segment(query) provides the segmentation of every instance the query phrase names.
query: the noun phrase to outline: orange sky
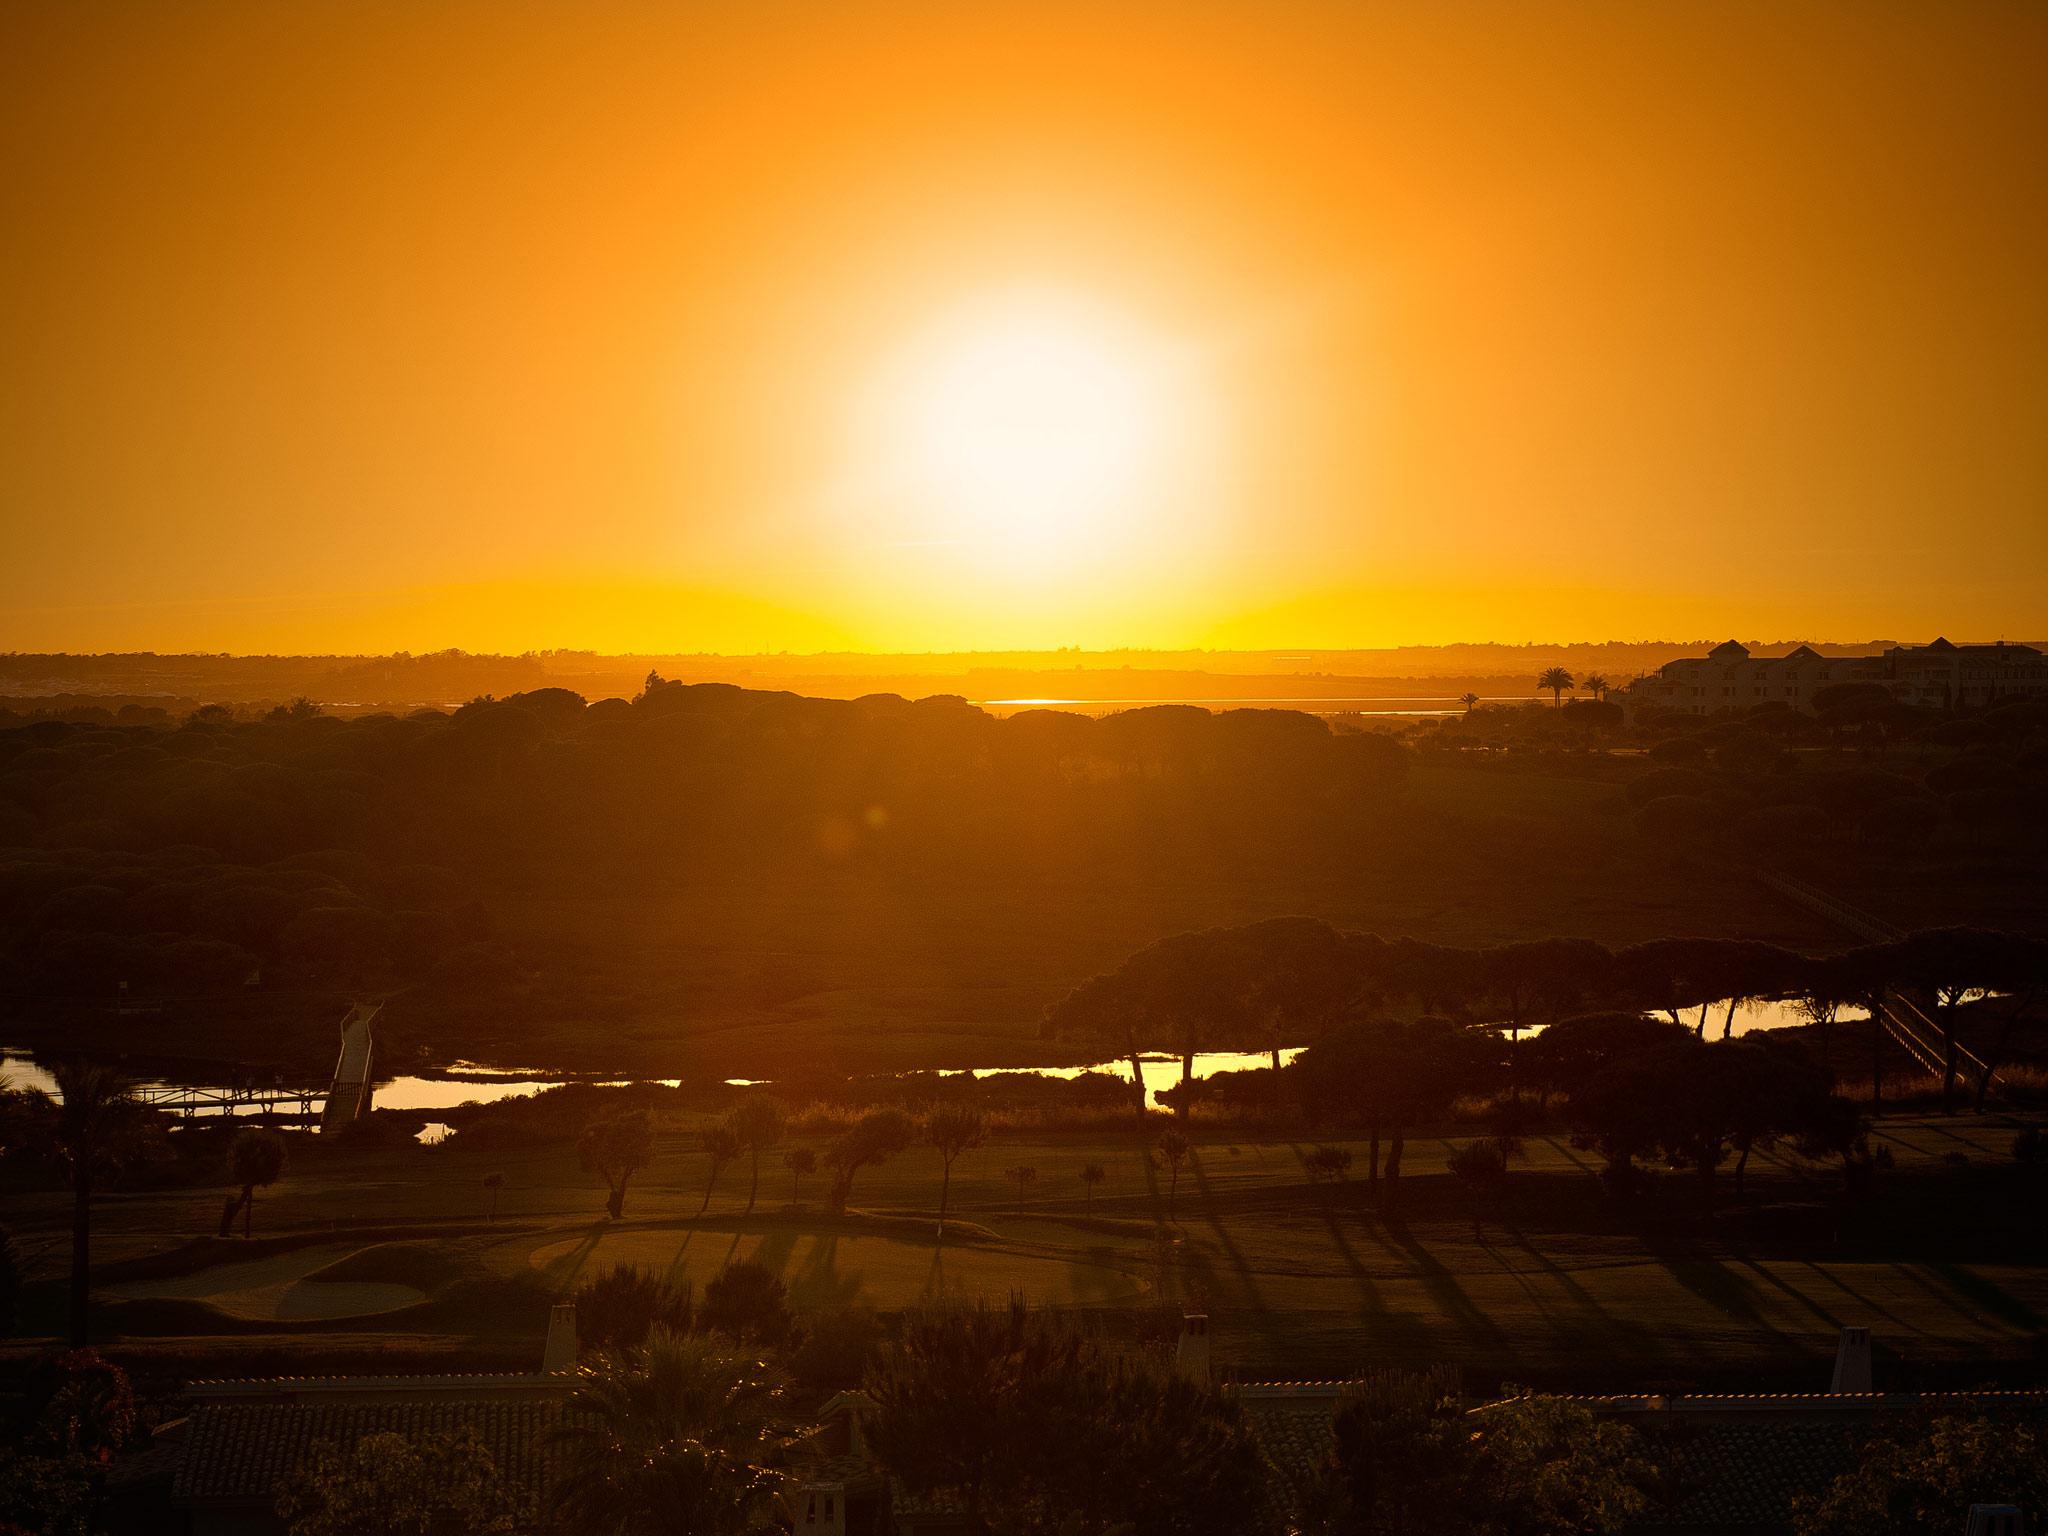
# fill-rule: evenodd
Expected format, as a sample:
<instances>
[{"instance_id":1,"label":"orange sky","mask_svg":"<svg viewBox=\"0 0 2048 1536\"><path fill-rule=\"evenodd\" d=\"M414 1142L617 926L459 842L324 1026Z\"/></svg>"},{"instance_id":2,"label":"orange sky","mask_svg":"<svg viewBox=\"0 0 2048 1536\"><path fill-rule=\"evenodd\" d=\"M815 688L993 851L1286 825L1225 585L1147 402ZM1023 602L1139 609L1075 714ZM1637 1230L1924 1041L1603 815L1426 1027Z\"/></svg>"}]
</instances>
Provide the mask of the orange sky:
<instances>
[{"instance_id":1,"label":"orange sky","mask_svg":"<svg viewBox=\"0 0 2048 1536\"><path fill-rule=\"evenodd\" d=\"M170 4L13 5L0 12L0 648L305 650L583 645L607 650L1341 645L1594 636L2039 634L2048 626L2048 8L2033 4L1122 4ZM1040 513L1035 460L990 512L905 448L991 319L1051 305L1116 379L1139 379L1145 431L1113 478Z\"/></svg>"}]
</instances>

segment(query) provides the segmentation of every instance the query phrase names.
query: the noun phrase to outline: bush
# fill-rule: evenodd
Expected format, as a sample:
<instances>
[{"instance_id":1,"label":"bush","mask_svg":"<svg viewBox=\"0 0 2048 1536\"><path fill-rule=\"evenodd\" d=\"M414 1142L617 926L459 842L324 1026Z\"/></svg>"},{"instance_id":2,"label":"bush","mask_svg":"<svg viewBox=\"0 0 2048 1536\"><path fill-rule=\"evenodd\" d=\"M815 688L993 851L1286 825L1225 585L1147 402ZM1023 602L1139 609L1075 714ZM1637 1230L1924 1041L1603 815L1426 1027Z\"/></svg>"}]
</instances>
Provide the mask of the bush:
<instances>
[{"instance_id":1,"label":"bush","mask_svg":"<svg viewBox=\"0 0 2048 1536\"><path fill-rule=\"evenodd\" d=\"M1824 1494L1795 1502L1794 1529L1802 1536L1945 1536L1961 1528L1960 1516L1973 1502L2018 1504L2025 1528L2034 1530L2048 1513L2048 1445L2028 1423L1950 1416L1911 1423L1873 1438L1863 1449L1859 1467L1837 1478Z\"/></svg>"},{"instance_id":2,"label":"bush","mask_svg":"<svg viewBox=\"0 0 2048 1536\"><path fill-rule=\"evenodd\" d=\"M792 1321L782 1280L757 1262L744 1261L726 1265L707 1283L705 1298L697 1320L703 1329L723 1333L736 1342L777 1346L788 1334Z\"/></svg>"},{"instance_id":3,"label":"bush","mask_svg":"<svg viewBox=\"0 0 2048 1536\"><path fill-rule=\"evenodd\" d=\"M801 1386L821 1393L856 1388L880 1356L884 1336L878 1318L866 1308L849 1307L826 1310L810 1316L800 1339L788 1357L790 1373Z\"/></svg>"},{"instance_id":4,"label":"bush","mask_svg":"<svg viewBox=\"0 0 2048 1536\"><path fill-rule=\"evenodd\" d=\"M1446 1159L1447 1170L1469 1189L1477 1191L1493 1191L1501 1185L1507 1174L1507 1153L1499 1137L1474 1141L1452 1152Z\"/></svg>"},{"instance_id":5,"label":"bush","mask_svg":"<svg viewBox=\"0 0 2048 1536\"><path fill-rule=\"evenodd\" d=\"M2040 1168L2048 1164L2048 1133L2037 1125L2018 1132L2013 1138L2011 1145L2012 1155L2016 1162L2029 1167Z\"/></svg>"},{"instance_id":6,"label":"bush","mask_svg":"<svg viewBox=\"0 0 2048 1536\"><path fill-rule=\"evenodd\" d=\"M1352 1164L1353 1156L1349 1149L1325 1144L1317 1144L1303 1159L1304 1166L1311 1183L1340 1180L1346 1176Z\"/></svg>"},{"instance_id":7,"label":"bush","mask_svg":"<svg viewBox=\"0 0 2048 1536\"><path fill-rule=\"evenodd\" d=\"M135 1429L136 1401L127 1373L92 1349L66 1351L41 1359L29 1374L28 1403L32 1420L31 1440L36 1446L59 1455L74 1455L102 1463L126 1444Z\"/></svg>"},{"instance_id":8,"label":"bush","mask_svg":"<svg viewBox=\"0 0 2048 1536\"><path fill-rule=\"evenodd\" d=\"M687 1282L679 1286L667 1278L629 1265L616 1264L574 1294L580 1349L618 1351L640 1347L656 1325L678 1333L688 1332L694 1315L693 1297Z\"/></svg>"}]
</instances>

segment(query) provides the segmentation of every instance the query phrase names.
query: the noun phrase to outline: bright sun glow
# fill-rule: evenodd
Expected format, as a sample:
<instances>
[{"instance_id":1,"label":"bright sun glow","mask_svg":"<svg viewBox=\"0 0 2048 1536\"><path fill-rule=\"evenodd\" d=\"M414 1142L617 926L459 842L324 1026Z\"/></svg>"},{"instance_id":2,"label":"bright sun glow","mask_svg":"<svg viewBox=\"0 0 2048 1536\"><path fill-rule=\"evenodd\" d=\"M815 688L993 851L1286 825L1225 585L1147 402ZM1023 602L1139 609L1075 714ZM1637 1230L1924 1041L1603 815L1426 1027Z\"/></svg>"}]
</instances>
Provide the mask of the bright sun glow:
<instances>
[{"instance_id":1,"label":"bright sun glow","mask_svg":"<svg viewBox=\"0 0 2048 1536\"><path fill-rule=\"evenodd\" d=\"M909 351L890 390L902 491L931 541L964 543L991 557L1034 565L1084 558L1127 532L1142 503L1154 498L1163 469L1163 429L1169 383L1159 347L1128 325L1079 303L1030 298L975 307L936 327Z\"/></svg>"}]
</instances>

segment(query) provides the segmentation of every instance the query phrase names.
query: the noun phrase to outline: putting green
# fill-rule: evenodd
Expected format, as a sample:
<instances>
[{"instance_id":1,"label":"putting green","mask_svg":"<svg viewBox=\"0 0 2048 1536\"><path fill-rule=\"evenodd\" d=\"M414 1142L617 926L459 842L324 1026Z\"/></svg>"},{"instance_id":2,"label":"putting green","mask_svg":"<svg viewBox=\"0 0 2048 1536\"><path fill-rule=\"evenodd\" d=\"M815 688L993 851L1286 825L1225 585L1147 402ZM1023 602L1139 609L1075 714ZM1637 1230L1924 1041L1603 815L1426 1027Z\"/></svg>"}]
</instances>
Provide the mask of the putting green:
<instances>
[{"instance_id":1,"label":"putting green","mask_svg":"<svg viewBox=\"0 0 2048 1536\"><path fill-rule=\"evenodd\" d=\"M962 1246L943 1247L875 1236L844 1236L796 1231L738 1234L698 1229L639 1229L548 1243L531 1251L529 1262L551 1272L558 1285L588 1279L611 1264L629 1264L691 1280L700 1287L726 1263L750 1259L781 1275L795 1304L807 1308L858 1303L890 1309L941 1296L1006 1298L1016 1291L1040 1305L1125 1306L1145 1296L1145 1283L1115 1267L1105 1251L1064 1260Z\"/></svg>"},{"instance_id":2,"label":"putting green","mask_svg":"<svg viewBox=\"0 0 2048 1536\"><path fill-rule=\"evenodd\" d=\"M427 1300L425 1292L408 1285L352 1281L324 1281L308 1277L359 1250L344 1246L321 1246L244 1262L211 1265L188 1274L103 1287L99 1294L118 1300L186 1300L200 1302L234 1318L257 1321L310 1321L379 1314L398 1310Z\"/></svg>"}]
</instances>

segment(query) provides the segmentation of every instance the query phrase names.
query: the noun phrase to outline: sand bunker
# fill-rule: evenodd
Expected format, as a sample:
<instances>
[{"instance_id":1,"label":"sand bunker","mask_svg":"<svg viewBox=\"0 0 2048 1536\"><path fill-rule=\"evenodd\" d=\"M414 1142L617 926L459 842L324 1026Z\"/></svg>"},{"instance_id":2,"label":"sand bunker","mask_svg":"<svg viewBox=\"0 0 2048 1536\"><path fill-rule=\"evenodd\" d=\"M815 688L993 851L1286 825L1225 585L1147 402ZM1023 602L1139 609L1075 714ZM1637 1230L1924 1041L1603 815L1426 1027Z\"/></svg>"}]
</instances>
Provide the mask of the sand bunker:
<instances>
[{"instance_id":1,"label":"sand bunker","mask_svg":"<svg viewBox=\"0 0 2048 1536\"><path fill-rule=\"evenodd\" d=\"M746 1258L780 1273L793 1301L804 1308L858 1303L890 1309L941 1296L1007 1298L1014 1290L1043 1305L1126 1305L1144 1295L1146 1285L1103 1259L1062 1260L986 1249L918 1243L882 1237L775 1231L759 1234L677 1229L621 1231L551 1243L533 1250L529 1261L559 1283L588 1279L610 1264L623 1263L690 1278L700 1288L723 1265Z\"/></svg>"},{"instance_id":2,"label":"sand bunker","mask_svg":"<svg viewBox=\"0 0 2048 1536\"><path fill-rule=\"evenodd\" d=\"M353 1247L321 1246L244 1262L211 1265L189 1274L103 1287L100 1294L119 1300L182 1300L198 1302L233 1318L252 1321L315 1321L392 1312L427 1300L424 1290L401 1284L311 1278L318 1272L359 1251Z\"/></svg>"}]
</instances>

